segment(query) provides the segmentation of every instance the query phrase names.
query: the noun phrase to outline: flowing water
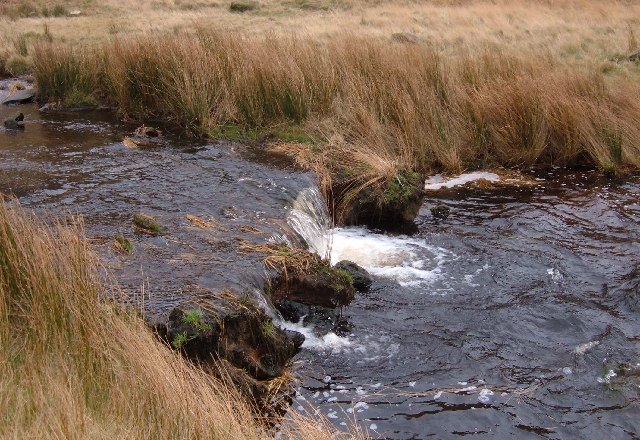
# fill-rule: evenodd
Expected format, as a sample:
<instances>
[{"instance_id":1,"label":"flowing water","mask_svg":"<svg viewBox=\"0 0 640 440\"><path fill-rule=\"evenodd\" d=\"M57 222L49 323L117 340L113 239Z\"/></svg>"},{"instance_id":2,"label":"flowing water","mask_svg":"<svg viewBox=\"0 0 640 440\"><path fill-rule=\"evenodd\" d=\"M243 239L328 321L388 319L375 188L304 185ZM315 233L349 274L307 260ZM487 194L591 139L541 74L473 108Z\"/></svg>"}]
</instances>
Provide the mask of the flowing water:
<instances>
[{"instance_id":1,"label":"flowing water","mask_svg":"<svg viewBox=\"0 0 640 440\"><path fill-rule=\"evenodd\" d=\"M109 114L46 115L29 106L19 107L27 116L27 130L16 133L0 130L0 192L15 194L23 204L44 213L84 215L87 232L124 289L151 313L165 312L185 295L190 282L214 289L229 287L257 294L262 285L263 270L259 255L240 253L240 242L261 243L272 239L307 243L311 249L336 261L349 259L367 268L376 278L369 292L360 294L344 314L353 327L345 338L301 324L281 323L308 336L294 368L302 382L292 408L303 412L312 406L339 428L355 421L374 438L412 439L473 437L482 438L640 439L640 378L624 374L619 365L634 366L640 362L640 268L640 177L617 182L604 180L589 172L569 174L561 171L539 176L538 185L507 189L445 189L426 201L417 220L418 232L410 237L386 235L361 228L332 228L312 176L251 148L221 143L199 143L168 136L168 145L146 150L127 149L120 141L135 128L116 123ZM167 236L151 237L132 231L131 216L139 211L151 214L169 228ZM136 250L128 257L113 251L112 240L117 233L131 238ZM450 217L438 222L428 210L436 202L450 207ZM17 110L3 107L0 111L2 120ZM190 223L186 215L197 215L205 224Z\"/></svg>"}]
</instances>

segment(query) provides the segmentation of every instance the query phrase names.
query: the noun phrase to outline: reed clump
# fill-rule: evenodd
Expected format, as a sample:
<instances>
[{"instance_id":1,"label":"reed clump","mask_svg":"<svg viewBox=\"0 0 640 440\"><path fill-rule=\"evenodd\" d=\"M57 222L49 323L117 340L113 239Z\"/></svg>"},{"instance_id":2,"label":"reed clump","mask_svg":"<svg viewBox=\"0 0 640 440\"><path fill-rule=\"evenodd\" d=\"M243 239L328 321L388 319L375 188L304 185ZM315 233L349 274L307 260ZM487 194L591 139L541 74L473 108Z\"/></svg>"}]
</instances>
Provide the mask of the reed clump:
<instances>
[{"instance_id":1,"label":"reed clump","mask_svg":"<svg viewBox=\"0 0 640 440\"><path fill-rule=\"evenodd\" d=\"M72 226L47 226L12 203L0 199L0 390L0 438L31 438L214 439L256 439L269 437L269 433L255 419L251 407L235 389L189 363L158 340L139 317L103 299L117 295L117 290L104 288L96 259L90 250L79 221ZM300 416L291 416L283 425L285 438L333 438L325 428Z\"/></svg>"},{"instance_id":2,"label":"reed clump","mask_svg":"<svg viewBox=\"0 0 640 440\"><path fill-rule=\"evenodd\" d=\"M548 54L522 52L515 54L494 48L478 53L447 56L425 43L409 44L344 34L323 42L309 38L282 37L248 38L240 34L200 31L193 35L117 39L98 48L79 51L52 45L39 45L35 54L35 74L41 97L60 100L73 88L83 88L83 92L117 104L124 116L131 119L162 118L178 123L194 134L215 136L230 125L262 129L290 123L304 128L318 142L310 147L321 170L355 176L358 183L391 182L400 170L408 169L423 174L434 170L457 171L488 166L528 167L588 165L611 171L640 165L640 104L637 100L640 84L623 75L605 75L597 63L564 63Z\"/></svg>"}]
</instances>

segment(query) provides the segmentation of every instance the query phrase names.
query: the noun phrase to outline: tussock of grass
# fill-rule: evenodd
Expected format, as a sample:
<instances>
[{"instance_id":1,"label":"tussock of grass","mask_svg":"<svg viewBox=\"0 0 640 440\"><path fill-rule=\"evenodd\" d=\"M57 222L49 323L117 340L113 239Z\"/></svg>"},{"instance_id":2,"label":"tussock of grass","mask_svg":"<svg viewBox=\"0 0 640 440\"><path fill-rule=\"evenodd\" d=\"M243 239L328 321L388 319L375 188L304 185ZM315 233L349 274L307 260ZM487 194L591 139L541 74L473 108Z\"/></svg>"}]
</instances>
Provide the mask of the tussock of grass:
<instances>
[{"instance_id":1,"label":"tussock of grass","mask_svg":"<svg viewBox=\"0 0 640 440\"><path fill-rule=\"evenodd\" d=\"M167 229L156 220L152 217L146 214L138 213L133 216L133 221L134 229L139 232L151 235L160 235L166 232Z\"/></svg>"},{"instance_id":2,"label":"tussock of grass","mask_svg":"<svg viewBox=\"0 0 640 440\"><path fill-rule=\"evenodd\" d=\"M0 438L20 438L225 439L257 439L269 436L255 420L250 407L234 389L217 381L210 375L192 365L158 341L138 316L98 299L114 295L102 286L96 260L88 247L81 225L49 227L18 208L0 200L0 390ZM332 438L330 433L306 419L295 415L284 424L285 438Z\"/></svg>"}]
</instances>

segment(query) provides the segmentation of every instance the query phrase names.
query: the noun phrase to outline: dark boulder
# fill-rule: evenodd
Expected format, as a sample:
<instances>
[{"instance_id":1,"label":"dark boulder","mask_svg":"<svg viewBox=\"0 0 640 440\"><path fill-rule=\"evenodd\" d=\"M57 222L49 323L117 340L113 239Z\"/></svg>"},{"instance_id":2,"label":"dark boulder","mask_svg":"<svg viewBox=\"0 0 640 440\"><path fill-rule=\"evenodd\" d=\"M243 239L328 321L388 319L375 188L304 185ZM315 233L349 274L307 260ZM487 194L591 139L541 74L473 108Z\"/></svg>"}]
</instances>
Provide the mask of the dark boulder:
<instances>
[{"instance_id":1,"label":"dark boulder","mask_svg":"<svg viewBox=\"0 0 640 440\"><path fill-rule=\"evenodd\" d=\"M274 302L274 305L281 314L284 319L290 322L297 323L305 316L308 316L311 312L310 306L293 301L286 298L281 298L276 302Z\"/></svg>"},{"instance_id":2,"label":"dark boulder","mask_svg":"<svg viewBox=\"0 0 640 440\"><path fill-rule=\"evenodd\" d=\"M352 333L354 325L346 318L339 318L333 326L333 330L336 335L341 337L345 337Z\"/></svg>"},{"instance_id":3,"label":"dark boulder","mask_svg":"<svg viewBox=\"0 0 640 440\"><path fill-rule=\"evenodd\" d=\"M29 89L19 90L9 96L1 103L5 105L16 104L24 104L32 102L34 100L35 94L34 90L31 88Z\"/></svg>"},{"instance_id":4,"label":"dark boulder","mask_svg":"<svg viewBox=\"0 0 640 440\"><path fill-rule=\"evenodd\" d=\"M21 112L15 117L4 120L3 124L6 129L15 130L23 130L24 128L24 116Z\"/></svg>"},{"instance_id":5,"label":"dark boulder","mask_svg":"<svg viewBox=\"0 0 640 440\"><path fill-rule=\"evenodd\" d=\"M290 338L294 345L296 349L300 349L304 343L306 338L305 337L302 333L292 330L286 330L285 328L284 332L285 330L286 335Z\"/></svg>"},{"instance_id":6,"label":"dark boulder","mask_svg":"<svg viewBox=\"0 0 640 440\"><path fill-rule=\"evenodd\" d=\"M163 138L161 131L155 128L143 125L137 128L132 136L126 136L123 141L124 145L129 148L144 148L155 147L165 145L165 141Z\"/></svg>"},{"instance_id":7,"label":"dark boulder","mask_svg":"<svg viewBox=\"0 0 640 440\"><path fill-rule=\"evenodd\" d=\"M359 291L364 291L368 290L371 285L373 280L369 273L365 269L353 262L346 260L342 260L334 266L337 269L342 270L349 274L352 279L352 283L355 289Z\"/></svg>"},{"instance_id":8,"label":"dark boulder","mask_svg":"<svg viewBox=\"0 0 640 440\"><path fill-rule=\"evenodd\" d=\"M328 263L322 262L318 259L315 263L303 268L291 266L271 280L271 292L272 300L275 304L284 299L310 306L316 306L331 309L348 305L354 299L355 293L351 278L346 272L329 267Z\"/></svg>"}]
</instances>

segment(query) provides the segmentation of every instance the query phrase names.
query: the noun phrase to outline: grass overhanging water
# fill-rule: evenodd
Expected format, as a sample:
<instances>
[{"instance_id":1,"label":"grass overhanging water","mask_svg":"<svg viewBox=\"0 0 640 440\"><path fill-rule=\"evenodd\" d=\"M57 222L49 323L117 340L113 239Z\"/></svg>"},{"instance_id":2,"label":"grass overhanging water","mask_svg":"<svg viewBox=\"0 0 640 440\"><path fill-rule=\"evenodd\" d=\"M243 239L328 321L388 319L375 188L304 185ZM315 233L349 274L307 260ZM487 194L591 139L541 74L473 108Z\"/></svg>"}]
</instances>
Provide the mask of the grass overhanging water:
<instances>
[{"instance_id":1,"label":"grass overhanging water","mask_svg":"<svg viewBox=\"0 0 640 440\"><path fill-rule=\"evenodd\" d=\"M80 219L49 226L12 202L0 198L0 438L18 438L227 439L259 439L273 436L257 420L251 406L235 388L193 365L157 339L139 315L108 299L119 296L117 287L107 287L98 262L85 237ZM335 438L322 422L291 413L280 425L284 438L314 439ZM357 438L359 433L348 434Z\"/></svg>"}]
</instances>

